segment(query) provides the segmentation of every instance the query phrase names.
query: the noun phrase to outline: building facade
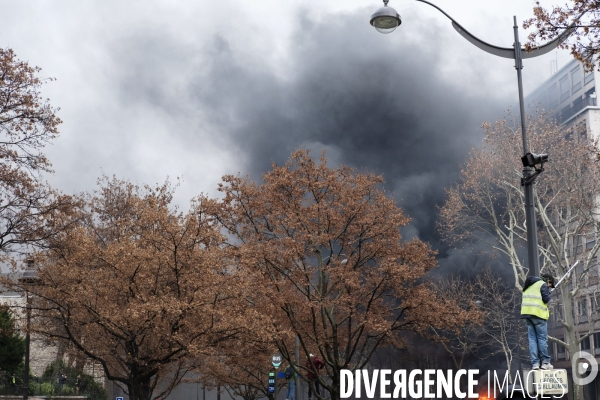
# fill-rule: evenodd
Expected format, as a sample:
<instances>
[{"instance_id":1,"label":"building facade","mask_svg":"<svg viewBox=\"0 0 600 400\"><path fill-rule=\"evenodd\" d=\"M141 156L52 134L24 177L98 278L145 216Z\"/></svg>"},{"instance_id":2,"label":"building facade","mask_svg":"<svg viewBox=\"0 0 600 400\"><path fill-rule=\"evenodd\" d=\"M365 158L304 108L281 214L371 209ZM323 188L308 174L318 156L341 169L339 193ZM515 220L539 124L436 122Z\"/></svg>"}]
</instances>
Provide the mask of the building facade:
<instances>
[{"instance_id":1,"label":"building facade","mask_svg":"<svg viewBox=\"0 0 600 400\"><path fill-rule=\"evenodd\" d=\"M596 135L600 134L600 107L598 106L596 86L600 77L598 71L585 72L582 65L576 60L572 60L539 86L524 99L530 112L541 108L552 118L563 124L570 126L578 121L585 121L586 131Z\"/></svg>"},{"instance_id":2,"label":"building facade","mask_svg":"<svg viewBox=\"0 0 600 400\"><path fill-rule=\"evenodd\" d=\"M552 119L568 127L574 127L576 133L582 137L600 137L600 110L597 99L597 85L600 78L598 71L585 72L580 62L572 60L553 75L526 97L526 103L529 114L543 111ZM573 283L580 283L582 288L575 299L573 312L576 336L583 339L580 344L580 350L593 354L600 365L600 285L598 259L596 256L595 264L581 282L572 282L562 289L573 289ZM558 295L552 297L550 318L548 324L549 336L565 341L565 329L559 322L565 312L564 308L557 299ZM551 341L549 348L554 367L567 369L570 373L572 361L563 347ZM585 242L573 243L569 251L570 255L582 254L596 245L596 238L587 238ZM600 399L600 377L597 378L583 389L586 399ZM576 280L583 269L576 267L572 279Z\"/></svg>"}]
</instances>

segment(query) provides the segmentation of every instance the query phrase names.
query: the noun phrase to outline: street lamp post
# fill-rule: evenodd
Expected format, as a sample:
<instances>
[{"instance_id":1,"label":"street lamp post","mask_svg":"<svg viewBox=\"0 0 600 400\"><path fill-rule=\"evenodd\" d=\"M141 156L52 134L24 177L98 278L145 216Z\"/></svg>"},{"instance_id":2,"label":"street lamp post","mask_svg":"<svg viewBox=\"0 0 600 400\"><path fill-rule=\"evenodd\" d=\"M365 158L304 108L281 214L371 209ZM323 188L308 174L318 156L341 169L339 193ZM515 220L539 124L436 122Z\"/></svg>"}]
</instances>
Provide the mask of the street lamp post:
<instances>
[{"instance_id":1,"label":"street lamp post","mask_svg":"<svg viewBox=\"0 0 600 400\"><path fill-rule=\"evenodd\" d=\"M528 53L520 45L516 15L514 19L514 41L513 48L500 47L486 43L471 34L439 7L425 0L415 0L434 7L452 21L452 25L457 32L471 43L482 50L494 55L515 60L515 68L517 72L518 89L523 149L523 156L521 160L523 164L523 176L520 183L524 188L525 202L528 256L529 276L539 276L540 271L539 264L536 221L534 203L533 184L535 179L543 170L543 165L548 159L548 154L534 154L529 151L526 129L526 120L524 108L522 77L523 59L536 57L547 53L556 48L574 29L568 29L551 42L532 49ZM383 0L385 6L378 9L371 17L370 24L381 33L392 33L401 23L400 15L392 8L387 5L390 0Z\"/></svg>"},{"instance_id":2,"label":"street lamp post","mask_svg":"<svg viewBox=\"0 0 600 400\"><path fill-rule=\"evenodd\" d=\"M31 309L29 297L29 290L26 288L26 326L25 349L25 357L23 383L23 400L28 400L29 378L30 345L30 325ZM34 284L39 278L35 269L34 268L34 263L33 259L27 259L27 268L23 273L21 280L22 283L26 285Z\"/></svg>"}]
</instances>

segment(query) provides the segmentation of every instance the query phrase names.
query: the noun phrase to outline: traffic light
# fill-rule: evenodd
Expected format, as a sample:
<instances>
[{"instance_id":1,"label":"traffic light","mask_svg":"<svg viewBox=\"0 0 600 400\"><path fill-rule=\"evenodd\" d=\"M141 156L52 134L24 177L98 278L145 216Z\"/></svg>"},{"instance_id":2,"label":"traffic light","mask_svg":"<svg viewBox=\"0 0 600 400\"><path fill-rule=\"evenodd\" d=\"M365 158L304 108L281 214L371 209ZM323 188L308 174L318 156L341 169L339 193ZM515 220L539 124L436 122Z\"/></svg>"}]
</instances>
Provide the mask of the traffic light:
<instances>
[{"instance_id":1,"label":"traffic light","mask_svg":"<svg viewBox=\"0 0 600 400\"><path fill-rule=\"evenodd\" d=\"M275 380L276 380L275 376L275 372L269 372L268 377L268 393L275 393Z\"/></svg>"}]
</instances>

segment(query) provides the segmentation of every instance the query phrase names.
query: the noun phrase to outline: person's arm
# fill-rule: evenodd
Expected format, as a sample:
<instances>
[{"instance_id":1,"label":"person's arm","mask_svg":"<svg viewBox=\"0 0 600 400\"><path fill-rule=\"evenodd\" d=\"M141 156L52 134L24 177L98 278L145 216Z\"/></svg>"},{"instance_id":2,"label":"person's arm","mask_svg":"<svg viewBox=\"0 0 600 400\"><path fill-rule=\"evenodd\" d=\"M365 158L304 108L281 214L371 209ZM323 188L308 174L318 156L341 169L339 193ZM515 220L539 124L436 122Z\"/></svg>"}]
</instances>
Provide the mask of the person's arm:
<instances>
[{"instance_id":1,"label":"person's arm","mask_svg":"<svg viewBox=\"0 0 600 400\"><path fill-rule=\"evenodd\" d=\"M547 304L550 300L551 293L547 284L545 283L541 286L540 290L542 299L545 304Z\"/></svg>"}]
</instances>

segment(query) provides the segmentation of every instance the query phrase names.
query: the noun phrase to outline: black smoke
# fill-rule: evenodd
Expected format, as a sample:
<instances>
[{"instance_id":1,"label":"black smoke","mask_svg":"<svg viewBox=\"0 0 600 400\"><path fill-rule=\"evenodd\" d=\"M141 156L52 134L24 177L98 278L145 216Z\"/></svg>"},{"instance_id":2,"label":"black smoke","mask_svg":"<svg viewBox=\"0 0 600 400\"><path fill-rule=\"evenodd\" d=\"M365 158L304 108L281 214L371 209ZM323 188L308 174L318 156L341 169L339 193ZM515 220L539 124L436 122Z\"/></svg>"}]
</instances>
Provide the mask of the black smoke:
<instances>
[{"instance_id":1,"label":"black smoke","mask_svg":"<svg viewBox=\"0 0 600 400\"><path fill-rule=\"evenodd\" d=\"M205 57L185 90L191 106L207 117L214 129L214 136L245 160L245 169L229 171L258 179L273 163L282 164L296 148L310 148L316 158L326 148L331 166L342 163L360 170L383 174L386 188L413 220L404 236L417 236L439 250L441 260L451 255L435 231L436 207L444 203L444 189L458 180L461 164L465 162L470 149L481 145L483 134L481 124L501 116L510 102L493 87L488 64L496 61L486 57L476 63L460 53L470 46L448 24L440 25L424 18L419 22L403 25L391 35L378 34L368 23L368 9L360 13L336 14L317 20L299 12L298 26L283 57L277 58L240 50L240 46L221 34L215 34L203 50ZM143 96L155 99L157 107L164 107L160 79L152 79L151 64L143 75L129 75L121 88L131 96ZM166 44L169 38L156 38L146 45L152 47L156 59L179 57L194 63L193 56L175 51ZM122 44L124 56L131 50Z\"/></svg>"}]
</instances>

